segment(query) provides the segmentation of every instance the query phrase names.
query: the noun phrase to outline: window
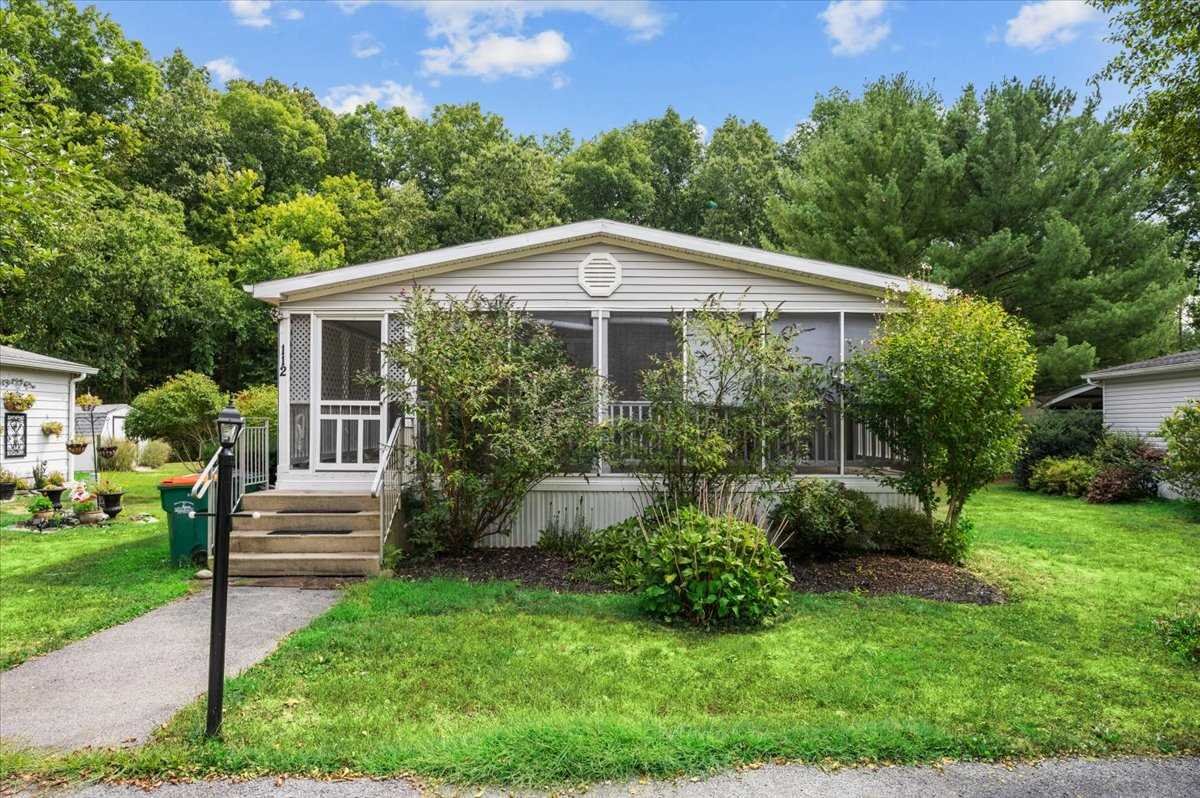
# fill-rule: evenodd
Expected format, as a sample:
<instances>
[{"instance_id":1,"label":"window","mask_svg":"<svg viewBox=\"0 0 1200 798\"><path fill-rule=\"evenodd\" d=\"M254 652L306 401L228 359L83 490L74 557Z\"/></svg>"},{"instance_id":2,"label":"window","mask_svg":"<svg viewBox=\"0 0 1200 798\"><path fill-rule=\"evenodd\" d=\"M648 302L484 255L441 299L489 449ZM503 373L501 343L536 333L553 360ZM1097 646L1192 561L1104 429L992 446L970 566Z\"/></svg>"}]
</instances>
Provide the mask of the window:
<instances>
[{"instance_id":1,"label":"window","mask_svg":"<svg viewBox=\"0 0 1200 798\"><path fill-rule=\"evenodd\" d=\"M536 312L531 314L535 321L544 325L561 341L571 362L581 368L593 368L593 319L590 312Z\"/></svg>"},{"instance_id":2,"label":"window","mask_svg":"<svg viewBox=\"0 0 1200 798\"><path fill-rule=\"evenodd\" d=\"M674 313L620 313L614 312L608 321L608 376L620 400L639 400L643 398L641 388L641 372L654 366L654 359L676 354L678 347L671 323Z\"/></svg>"},{"instance_id":3,"label":"window","mask_svg":"<svg viewBox=\"0 0 1200 798\"><path fill-rule=\"evenodd\" d=\"M327 320L322 321L321 338L321 400L326 401L367 401L378 400L380 391L379 386L370 382L370 377L378 377L380 373L381 326L378 321Z\"/></svg>"},{"instance_id":4,"label":"window","mask_svg":"<svg viewBox=\"0 0 1200 798\"><path fill-rule=\"evenodd\" d=\"M869 345L875 330L881 319L880 315L870 314L856 314L846 313L845 318L846 358L849 358L852 353L865 348Z\"/></svg>"}]
</instances>

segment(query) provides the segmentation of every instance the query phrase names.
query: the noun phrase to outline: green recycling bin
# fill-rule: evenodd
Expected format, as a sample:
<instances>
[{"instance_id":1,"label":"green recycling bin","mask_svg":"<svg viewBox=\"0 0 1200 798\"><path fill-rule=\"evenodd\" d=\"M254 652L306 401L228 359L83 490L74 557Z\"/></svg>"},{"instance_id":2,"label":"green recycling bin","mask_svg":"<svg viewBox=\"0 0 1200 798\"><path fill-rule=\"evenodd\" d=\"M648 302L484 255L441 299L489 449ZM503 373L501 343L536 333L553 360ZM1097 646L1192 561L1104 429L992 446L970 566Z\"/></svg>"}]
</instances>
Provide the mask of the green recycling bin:
<instances>
[{"instance_id":1,"label":"green recycling bin","mask_svg":"<svg viewBox=\"0 0 1200 798\"><path fill-rule=\"evenodd\" d=\"M202 513L208 510L208 494L198 499L190 495L198 478L197 474L167 478L159 483L160 503L167 516L170 557L173 565L180 566L204 562L207 558L208 519L204 517L188 517L191 512Z\"/></svg>"}]
</instances>

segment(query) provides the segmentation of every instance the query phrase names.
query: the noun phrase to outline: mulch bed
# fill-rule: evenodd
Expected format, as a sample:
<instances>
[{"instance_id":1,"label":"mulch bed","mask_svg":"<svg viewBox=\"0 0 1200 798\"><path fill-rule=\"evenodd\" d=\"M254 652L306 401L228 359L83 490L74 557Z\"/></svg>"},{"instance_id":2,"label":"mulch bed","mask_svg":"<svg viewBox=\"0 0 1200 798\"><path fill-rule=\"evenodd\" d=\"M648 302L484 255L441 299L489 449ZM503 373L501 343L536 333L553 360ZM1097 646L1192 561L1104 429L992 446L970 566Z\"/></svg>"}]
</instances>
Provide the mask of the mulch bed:
<instances>
[{"instance_id":1,"label":"mulch bed","mask_svg":"<svg viewBox=\"0 0 1200 798\"><path fill-rule=\"evenodd\" d=\"M901 556L873 554L834 560L791 560L789 564L795 580L794 589L799 592L820 593L844 591L853 591L871 595L899 594L946 602L987 605L1002 603L1006 600L1003 592L962 568L930 560Z\"/></svg>"},{"instance_id":2,"label":"mulch bed","mask_svg":"<svg viewBox=\"0 0 1200 798\"><path fill-rule=\"evenodd\" d=\"M464 579L474 582L497 580L513 581L529 587L547 588L557 591L587 593L612 592L612 587L580 578L575 574L576 566L570 560L535 548L496 548L492 549L478 549L461 556L443 556L432 560L401 563L395 570L396 577L417 579L438 576Z\"/></svg>"},{"instance_id":3,"label":"mulch bed","mask_svg":"<svg viewBox=\"0 0 1200 798\"><path fill-rule=\"evenodd\" d=\"M922 559L887 555L866 555L837 560L789 562L797 592L819 593L853 591L871 595L901 594L939 601L987 605L1005 602L1003 593L962 568ZM533 548L477 549L463 556L437 558L433 560L402 563L395 571L396 577L416 579L438 576L464 579L474 582L505 580L531 587L546 588L563 592L595 593L613 591L608 585L588 581L577 576L575 565L568 559Z\"/></svg>"}]
</instances>

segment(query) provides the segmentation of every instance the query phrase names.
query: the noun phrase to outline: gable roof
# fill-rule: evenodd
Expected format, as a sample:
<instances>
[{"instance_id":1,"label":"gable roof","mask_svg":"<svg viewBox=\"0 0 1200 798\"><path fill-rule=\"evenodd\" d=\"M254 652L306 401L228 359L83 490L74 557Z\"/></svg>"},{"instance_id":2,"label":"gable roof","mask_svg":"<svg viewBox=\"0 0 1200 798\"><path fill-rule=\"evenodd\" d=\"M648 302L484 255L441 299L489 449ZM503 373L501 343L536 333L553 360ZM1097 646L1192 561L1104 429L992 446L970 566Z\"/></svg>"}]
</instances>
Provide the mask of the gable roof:
<instances>
[{"instance_id":1,"label":"gable roof","mask_svg":"<svg viewBox=\"0 0 1200 798\"><path fill-rule=\"evenodd\" d=\"M1091 381L1122 377L1130 377L1178 371L1200 370L1200 349L1197 349L1102 369L1083 375L1085 379Z\"/></svg>"},{"instance_id":2,"label":"gable roof","mask_svg":"<svg viewBox=\"0 0 1200 798\"><path fill-rule=\"evenodd\" d=\"M916 285L938 296L946 296L950 290L938 284L905 278L861 268L831 263L603 219L597 219L413 254L385 260L247 285L243 288L254 297L272 304L302 297L310 297L464 268L541 251L548 251L593 242L620 244L687 257L698 257L727 267L760 270L791 279L880 294L890 290L904 291Z\"/></svg>"},{"instance_id":3,"label":"gable roof","mask_svg":"<svg viewBox=\"0 0 1200 798\"><path fill-rule=\"evenodd\" d=\"M93 367L7 346L0 345L0 365L5 366L28 368L54 372L61 372L85 375L95 375L98 370Z\"/></svg>"}]
</instances>

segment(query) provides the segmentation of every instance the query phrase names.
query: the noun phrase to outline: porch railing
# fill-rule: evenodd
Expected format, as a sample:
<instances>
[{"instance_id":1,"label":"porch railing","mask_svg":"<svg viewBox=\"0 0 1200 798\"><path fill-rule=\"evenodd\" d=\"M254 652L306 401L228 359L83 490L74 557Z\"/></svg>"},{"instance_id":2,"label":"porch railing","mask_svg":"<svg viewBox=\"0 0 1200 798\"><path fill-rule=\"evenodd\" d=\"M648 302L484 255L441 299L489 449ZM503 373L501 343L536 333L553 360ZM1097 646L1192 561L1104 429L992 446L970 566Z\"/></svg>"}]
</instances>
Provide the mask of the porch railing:
<instances>
[{"instance_id":1,"label":"porch railing","mask_svg":"<svg viewBox=\"0 0 1200 798\"><path fill-rule=\"evenodd\" d=\"M378 498L380 502L380 530L381 548L387 537L400 506L403 490L407 477L407 452L412 443L411 429L405 419L400 419L393 426L387 441L382 448L379 464L372 484L371 495Z\"/></svg>"},{"instance_id":2,"label":"porch railing","mask_svg":"<svg viewBox=\"0 0 1200 798\"><path fill-rule=\"evenodd\" d=\"M795 461L798 472L815 473L837 473L842 469L841 445L845 445L844 466L849 469L885 468L897 465L899 460L885 443L868 427L844 417L837 401L828 401L820 413L813 419L805 439L798 441L785 437L773 445L770 452L762 452L756 441L746 441L742 448L744 457L780 458ZM649 431L639 428L639 422L649 421L651 412L650 403L645 401L612 402L607 407L609 421L615 425L616 452L608 469L617 473L634 470L640 457L652 444ZM803 451L803 456L795 457L796 450ZM844 424L843 434L839 435L840 424Z\"/></svg>"},{"instance_id":3,"label":"porch railing","mask_svg":"<svg viewBox=\"0 0 1200 798\"><path fill-rule=\"evenodd\" d=\"M266 488L269 483L270 455L270 422L266 419L247 419L234 445L234 464L230 512L237 512L244 494L255 488ZM217 464L220 451L219 447L200 473L189 495L198 500L203 498L217 479ZM208 517L208 547L211 555L215 528L214 518Z\"/></svg>"}]
</instances>

